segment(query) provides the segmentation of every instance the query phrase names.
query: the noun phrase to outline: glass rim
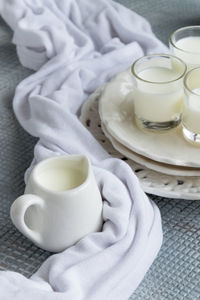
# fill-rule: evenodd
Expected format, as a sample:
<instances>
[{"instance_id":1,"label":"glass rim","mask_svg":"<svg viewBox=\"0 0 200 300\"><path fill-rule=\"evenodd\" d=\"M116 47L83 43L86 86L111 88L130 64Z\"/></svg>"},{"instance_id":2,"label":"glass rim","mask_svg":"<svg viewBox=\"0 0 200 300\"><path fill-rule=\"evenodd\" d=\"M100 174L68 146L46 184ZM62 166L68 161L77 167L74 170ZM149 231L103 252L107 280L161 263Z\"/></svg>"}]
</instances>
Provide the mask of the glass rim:
<instances>
[{"instance_id":1,"label":"glass rim","mask_svg":"<svg viewBox=\"0 0 200 300\"><path fill-rule=\"evenodd\" d=\"M143 56L134 61L134 62L131 67L131 71L134 76L138 79L144 82L154 84L167 84L175 82L179 80L184 77L187 71L187 66L184 62L184 61L177 57L173 55L169 54L160 53L158 54L152 54ZM137 75L134 69L135 66L138 62L139 61L145 58L149 58L147 57L163 57L174 58L180 62L184 67L184 70L182 74L177 78L172 80L160 82L146 80Z\"/></svg>"},{"instance_id":2,"label":"glass rim","mask_svg":"<svg viewBox=\"0 0 200 300\"><path fill-rule=\"evenodd\" d=\"M196 67L196 68L191 69L186 75L184 79L184 86L187 90L188 91L192 94L196 96L200 97L200 94L195 93L194 91L190 89L187 83L188 78L193 71L198 70L200 71L200 67Z\"/></svg>"},{"instance_id":3,"label":"glass rim","mask_svg":"<svg viewBox=\"0 0 200 300\"><path fill-rule=\"evenodd\" d=\"M190 25L192 26L187 26L176 29L174 32L172 32L169 38L169 43L175 48L183 52L188 53L195 55L199 55L200 53L200 52L194 52L186 50L183 49L176 46L173 40L173 38L177 32L179 32L183 30L195 28L197 29L197 27L200 31L200 25Z\"/></svg>"}]
</instances>

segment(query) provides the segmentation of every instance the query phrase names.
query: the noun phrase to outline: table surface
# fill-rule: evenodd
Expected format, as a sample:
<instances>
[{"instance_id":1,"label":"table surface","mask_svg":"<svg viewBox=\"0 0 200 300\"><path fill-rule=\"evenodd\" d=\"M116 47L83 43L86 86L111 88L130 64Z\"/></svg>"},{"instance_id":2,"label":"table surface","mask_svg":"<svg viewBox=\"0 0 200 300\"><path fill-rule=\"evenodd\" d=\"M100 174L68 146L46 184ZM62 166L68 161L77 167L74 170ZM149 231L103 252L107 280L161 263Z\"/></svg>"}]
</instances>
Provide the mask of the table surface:
<instances>
[{"instance_id":1,"label":"table surface","mask_svg":"<svg viewBox=\"0 0 200 300\"><path fill-rule=\"evenodd\" d=\"M0 269L17 271L28 277L36 271L41 263L51 254L36 247L18 231L12 224L9 215L10 206L17 196L21 195L24 190L23 174L33 158L33 150L36 140L25 132L18 123L12 111L12 101L16 85L24 78L31 74L31 71L22 67L17 59L15 46L11 44L12 33L4 22L0 18L0 143L1 147L0 156L1 171L0 176L0 187L1 191L0 200ZM195 300L200 299L200 201L177 200L157 197L149 195L157 204L161 210L163 225L164 239L162 248L153 264L135 293L131 296L129 300ZM166 43L171 32L180 27L200 23L200 0L194 0L117 0L122 4L146 17L151 23L154 31L159 38Z\"/></svg>"}]
</instances>

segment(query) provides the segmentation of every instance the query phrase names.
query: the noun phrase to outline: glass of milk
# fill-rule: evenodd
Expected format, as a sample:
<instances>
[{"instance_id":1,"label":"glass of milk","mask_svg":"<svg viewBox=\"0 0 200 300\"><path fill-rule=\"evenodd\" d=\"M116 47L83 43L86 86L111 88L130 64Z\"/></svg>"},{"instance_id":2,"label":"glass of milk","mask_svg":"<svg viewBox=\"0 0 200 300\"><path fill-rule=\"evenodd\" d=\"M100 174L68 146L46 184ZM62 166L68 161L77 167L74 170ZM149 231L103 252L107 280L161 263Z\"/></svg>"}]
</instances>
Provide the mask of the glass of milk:
<instances>
[{"instance_id":1,"label":"glass of milk","mask_svg":"<svg viewBox=\"0 0 200 300\"><path fill-rule=\"evenodd\" d=\"M139 128L150 131L165 131L178 126L181 120L183 97L184 93L183 90L183 79L187 69L185 63L180 59L171 55L165 54L155 54L142 57L134 62L132 66L133 82L133 89L134 111L136 123Z\"/></svg>"},{"instance_id":2,"label":"glass of milk","mask_svg":"<svg viewBox=\"0 0 200 300\"><path fill-rule=\"evenodd\" d=\"M187 74L184 80L184 89L185 93L183 109L183 118L182 120L183 134L186 139L196 145L200 145L200 67L194 69L187 73Z\"/></svg>"},{"instance_id":3,"label":"glass of milk","mask_svg":"<svg viewBox=\"0 0 200 300\"><path fill-rule=\"evenodd\" d=\"M200 26L187 26L189 27L184 27L177 30L170 36L169 43L172 54L182 59L187 65L188 70L195 68L200 66Z\"/></svg>"}]
</instances>

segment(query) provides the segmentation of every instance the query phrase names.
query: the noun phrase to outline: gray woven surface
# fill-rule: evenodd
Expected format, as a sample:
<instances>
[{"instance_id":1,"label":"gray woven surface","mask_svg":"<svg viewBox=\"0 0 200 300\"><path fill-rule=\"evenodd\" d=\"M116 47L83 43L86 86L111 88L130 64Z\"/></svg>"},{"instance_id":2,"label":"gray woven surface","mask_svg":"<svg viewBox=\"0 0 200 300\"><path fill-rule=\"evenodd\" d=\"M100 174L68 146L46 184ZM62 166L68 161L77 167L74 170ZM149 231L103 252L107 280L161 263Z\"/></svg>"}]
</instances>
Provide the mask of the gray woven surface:
<instances>
[{"instance_id":1,"label":"gray woven surface","mask_svg":"<svg viewBox=\"0 0 200 300\"><path fill-rule=\"evenodd\" d=\"M17 231L11 222L9 215L10 205L18 195L22 194L24 190L23 174L31 161L33 154L33 148L36 140L28 135L20 126L13 115L12 106L12 101L16 85L24 78L31 73L29 70L22 68L16 56L15 46L11 44L11 32L2 20L0 20L0 192L1 190L0 199L0 269L7 269L17 271L29 276L34 272L45 258L48 257L48 253L37 248Z\"/></svg>"},{"instance_id":2,"label":"gray woven surface","mask_svg":"<svg viewBox=\"0 0 200 300\"><path fill-rule=\"evenodd\" d=\"M27 276L31 275L50 254L40 249L35 246L18 232L11 223L9 216L10 205L18 195L22 194L24 189L23 176L25 170L28 166L32 158L34 145L37 140L27 135L15 119L12 110L12 100L16 86L24 77L28 76L31 72L21 66L17 59L14 46L10 43L11 33L3 21L0 20L0 148L0 164L1 168L0 177L0 186L1 190L0 201L0 269L7 269L20 272ZM200 201L194 201L172 200L151 196L160 208L163 220L164 240L162 248L158 256L143 281L134 294L130 298L130 300L195 300L200 299ZM200 0L131 0L120 0L124 5L136 11L146 17L150 20L157 35L165 42L166 42L170 33L175 29L182 26L192 24L199 24L200 20Z\"/></svg>"},{"instance_id":3,"label":"gray woven surface","mask_svg":"<svg viewBox=\"0 0 200 300\"><path fill-rule=\"evenodd\" d=\"M200 0L114 0L119 3L120 3L145 17L151 23L153 30L156 34L164 43L168 44L168 39L170 34L175 30L180 27L191 25L200 25Z\"/></svg>"}]
</instances>

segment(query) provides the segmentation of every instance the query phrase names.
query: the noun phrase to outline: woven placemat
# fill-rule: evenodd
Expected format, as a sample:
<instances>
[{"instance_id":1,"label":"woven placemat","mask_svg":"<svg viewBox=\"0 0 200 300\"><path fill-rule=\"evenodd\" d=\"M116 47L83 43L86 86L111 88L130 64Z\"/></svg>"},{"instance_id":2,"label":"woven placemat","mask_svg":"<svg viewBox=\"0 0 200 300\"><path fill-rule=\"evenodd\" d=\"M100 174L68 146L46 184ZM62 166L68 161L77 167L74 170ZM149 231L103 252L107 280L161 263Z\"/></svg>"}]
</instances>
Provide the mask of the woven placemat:
<instances>
[{"instance_id":1,"label":"woven placemat","mask_svg":"<svg viewBox=\"0 0 200 300\"><path fill-rule=\"evenodd\" d=\"M16 56L15 47L10 43L11 36L11 32L2 20L0 20L0 143L1 147L0 156L0 164L1 168L0 179L0 270L8 270L17 271L28 277L36 271L41 263L51 254L36 247L27 239L17 231L10 221L9 212L10 206L17 196L23 193L24 187L23 176L33 157L33 150L36 140L27 134L20 126L13 115L12 108L12 101L16 85L25 77L32 73L20 65ZM158 197L150 196L157 204L161 211L163 223L164 239L162 248L158 256L143 281L134 294L130 298L130 300L195 300L200 299L200 201L171 200ZM149 9L148 15L150 19L158 13L162 4L163 22L161 27L165 26L166 33L168 29L166 22L171 26L172 18L164 16L163 8L168 13L179 6L180 24L182 13L186 17L185 7L182 3L186 2L186 8L193 2L195 3L196 19L199 18L200 3L192 0L188 1L163 1L153 0L147 1L120 1L129 7L134 8L134 6L146 15ZM177 11L172 12L177 23ZM194 21L194 10L191 15ZM172 3L176 3L175 7ZM187 19L189 15L187 11Z\"/></svg>"}]
</instances>

